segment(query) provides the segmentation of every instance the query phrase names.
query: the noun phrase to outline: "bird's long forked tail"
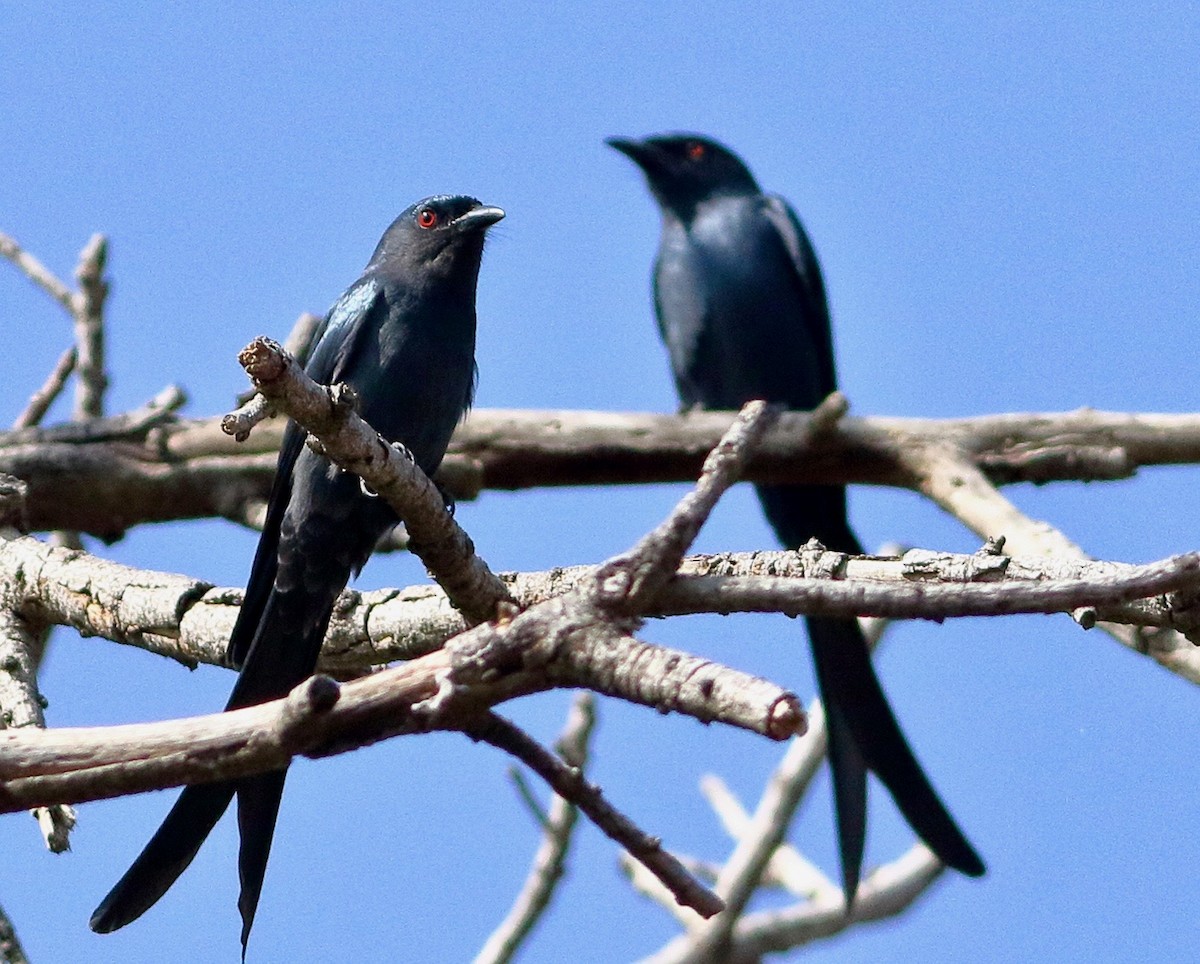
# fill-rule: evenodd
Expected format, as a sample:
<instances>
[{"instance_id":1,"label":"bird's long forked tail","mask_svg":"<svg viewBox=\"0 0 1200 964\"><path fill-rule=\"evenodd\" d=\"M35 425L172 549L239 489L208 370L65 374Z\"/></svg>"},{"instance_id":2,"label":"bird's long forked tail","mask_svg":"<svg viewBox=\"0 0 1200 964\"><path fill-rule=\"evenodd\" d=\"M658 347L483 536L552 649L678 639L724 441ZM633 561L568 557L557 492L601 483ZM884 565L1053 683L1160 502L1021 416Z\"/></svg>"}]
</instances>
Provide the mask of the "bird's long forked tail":
<instances>
[{"instance_id":1,"label":"bird's long forked tail","mask_svg":"<svg viewBox=\"0 0 1200 964\"><path fill-rule=\"evenodd\" d=\"M242 920L241 943L243 960L260 898L287 771L282 769L239 780L186 786L160 827L127 871L98 906L90 920L90 928L97 933L110 933L136 920L164 895L192 861L235 795L238 799L240 891L238 905Z\"/></svg>"},{"instance_id":2,"label":"bird's long forked tail","mask_svg":"<svg viewBox=\"0 0 1200 964\"><path fill-rule=\"evenodd\" d=\"M830 755L847 907L852 904L858 885L864 846L866 811L866 771L873 771L885 785L908 823L944 864L972 877L982 876L986 867L934 790L901 731L875 673L866 641L856 620L806 619L813 651L817 678L828 721Z\"/></svg>"},{"instance_id":3,"label":"bird's long forked tail","mask_svg":"<svg viewBox=\"0 0 1200 964\"><path fill-rule=\"evenodd\" d=\"M233 780L186 786L156 833L93 913L90 923L92 931L105 934L131 923L155 904L189 865L236 794L238 799L240 894L238 904L243 923L241 935L243 959L259 900L287 771L279 770ZM329 604L319 608L322 616L308 622L309 632L292 641L297 644L286 648L271 634L259 634L226 705L226 711L256 704L280 696L311 673L328 618ZM296 595L272 594L267 622L274 630L276 622L286 622L284 606L297 603ZM338 586L331 586L322 596L335 597Z\"/></svg>"}]
</instances>

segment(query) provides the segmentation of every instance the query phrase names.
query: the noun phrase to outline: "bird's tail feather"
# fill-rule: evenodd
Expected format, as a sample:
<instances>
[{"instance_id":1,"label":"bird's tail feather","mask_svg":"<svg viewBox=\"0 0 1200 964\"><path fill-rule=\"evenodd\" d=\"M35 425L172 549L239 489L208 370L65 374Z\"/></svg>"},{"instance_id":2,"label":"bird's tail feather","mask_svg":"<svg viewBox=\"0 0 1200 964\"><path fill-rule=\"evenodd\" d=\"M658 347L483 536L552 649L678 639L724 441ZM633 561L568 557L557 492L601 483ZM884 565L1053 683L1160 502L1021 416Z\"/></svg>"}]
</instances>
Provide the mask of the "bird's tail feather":
<instances>
[{"instance_id":1,"label":"bird's tail feather","mask_svg":"<svg viewBox=\"0 0 1200 964\"><path fill-rule=\"evenodd\" d=\"M240 781L237 791L239 832L240 837L239 860L240 891L238 905L242 920L241 942L243 959L259 901L287 772L280 770L257 775Z\"/></svg>"},{"instance_id":2,"label":"bird's tail feather","mask_svg":"<svg viewBox=\"0 0 1200 964\"><path fill-rule=\"evenodd\" d=\"M128 870L97 907L90 920L90 928L97 933L111 932L135 920L159 900L191 862L202 844L232 800L237 785L233 782L216 782L186 787L157 831Z\"/></svg>"},{"instance_id":3,"label":"bird's tail feather","mask_svg":"<svg viewBox=\"0 0 1200 964\"><path fill-rule=\"evenodd\" d=\"M827 735L828 753L832 774L835 809L844 891L848 907L852 902L858 887L864 853L867 810L867 767L853 739L847 722L839 706L823 695ZM828 690L818 680L823 694Z\"/></svg>"},{"instance_id":4,"label":"bird's tail feather","mask_svg":"<svg viewBox=\"0 0 1200 964\"><path fill-rule=\"evenodd\" d=\"M864 638L856 620L807 619L822 697L826 703L839 826L845 823L854 829L857 820L865 820L865 789L861 787L861 766L876 773L889 791L907 821L943 863L972 877L984 874L984 864L934 790L901 731L876 676ZM843 867L848 903L853 897L859 869ZM861 861L862 846L852 838L842 843L843 861L856 854ZM851 754L840 747L850 742L858 756L857 768Z\"/></svg>"},{"instance_id":5,"label":"bird's tail feather","mask_svg":"<svg viewBox=\"0 0 1200 964\"><path fill-rule=\"evenodd\" d=\"M89 925L95 932L106 933L131 923L157 902L188 866L236 794L239 798L240 868L242 887L238 902L243 921L243 954L260 895L286 773L286 769L253 777L185 787L165 820L135 861L94 912ZM272 592L263 617L264 632L258 633L226 706L227 710L252 705L283 695L312 672L332 603L341 587L331 582L314 598L295 593ZM288 623L296 610L310 617L295 638L281 638L277 624Z\"/></svg>"}]
</instances>

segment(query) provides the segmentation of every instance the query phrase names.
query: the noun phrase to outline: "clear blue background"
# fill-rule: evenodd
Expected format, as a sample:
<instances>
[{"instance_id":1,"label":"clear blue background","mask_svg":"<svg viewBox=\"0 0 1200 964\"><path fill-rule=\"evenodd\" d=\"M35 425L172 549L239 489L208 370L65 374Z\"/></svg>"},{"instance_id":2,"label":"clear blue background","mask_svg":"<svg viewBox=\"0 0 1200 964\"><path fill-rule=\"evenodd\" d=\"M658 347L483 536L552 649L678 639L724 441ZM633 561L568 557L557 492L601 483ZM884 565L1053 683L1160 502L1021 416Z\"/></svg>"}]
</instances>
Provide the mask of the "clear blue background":
<instances>
[{"instance_id":1,"label":"clear blue background","mask_svg":"<svg viewBox=\"0 0 1200 964\"><path fill-rule=\"evenodd\" d=\"M5 4L0 14L0 225L66 277L92 230L111 235L110 412L138 405L173 380L188 387L193 415L222 413L245 384L234 353L256 333L285 334L300 310L323 311L362 268L383 228L409 202L436 191L468 192L509 211L488 249L480 285L479 405L673 411L675 401L647 296L658 219L633 165L601 144L602 137L694 128L727 140L805 219L828 276L843 386L858 414L936 416L1078 407L1180 411L1197 407L1199 16L1196 4L1010 4L949 10L936 3L728 5L667 1L605 5L365 4ZM901 720L938 786L990 865L982 882L947 875L909 915L823 944L811 960L1166 960L1194 955L1199 863L1195 688L1061 616L903 626L893 633L878 663ZM507 909L536 844L536 830L511 791L500 754L447 735L399 741L293 769L250 953L253 961L467 960ZM28 816L0 819L0 896L35 962L236 959L235 832L227 819L171 894L134 926L104 938L86 930L89 913L160 820L170 794L82 806L71 855L47 855ZM720 860L727 844L695 786L711 770L752 796L781 750L747 735L604 702L593 771L611 798L677 850ZM493 567L529 569L596 560L625 547L666 510L683 487L488 494L459 513ZM100 724L213 711L233 679L221 669L188 672L143 652L57 633L43 679L50 725ZM1139 562L1200 546L1195 470L1170 468L1117 484L1008 490L1023 509L1060 527L1096 556ZM615 847L585 826L557 902L524 960L622 961L650 952L676 932L667 915L632 895L617 873ZM781 619L693 619L647 626L644 634L813 692L801 627ZM0 419L12 419L70 339L65 317L9 266L0 264ZM104 553L129 564L183 571L224 585L243 583L255 536L212 522L142 529ZM912 494L856 489L851 512L863 539L971 551L979 540ZM755 548L773 544L747 489L722 504L698 548ZM804 852L836 872L827 783L822 779L793 833ZM903 852L912 836L877 789L867 858L877 864ZM508 708L543 739L557 733L568 698L558 693ZM397 585L425 578L411 558L376 559L359 585Z\"/></svg>"}]
</instances>

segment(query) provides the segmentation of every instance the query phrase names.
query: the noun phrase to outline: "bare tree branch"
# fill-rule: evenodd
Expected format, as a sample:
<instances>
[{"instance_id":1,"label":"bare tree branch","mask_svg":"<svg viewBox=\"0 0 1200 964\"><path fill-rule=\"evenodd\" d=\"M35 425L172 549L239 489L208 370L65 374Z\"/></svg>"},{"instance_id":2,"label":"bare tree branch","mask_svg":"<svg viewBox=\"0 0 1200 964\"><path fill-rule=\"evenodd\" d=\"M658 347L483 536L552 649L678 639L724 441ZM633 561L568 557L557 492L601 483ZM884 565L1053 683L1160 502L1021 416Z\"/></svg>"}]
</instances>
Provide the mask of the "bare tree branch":
<instances>
[{"instance_id":1,"label":"bare tree branch","mask_svg":"<svg viewBox=\"0 0 1200 964\"><path fill-rule=\"evenodd\" d=\"M704 917L709 917L721 910L722 902L690 874L676 858L662 848L661 841L644 833L635 824L605 801L599 788L585 780L578 769L565 765L530 740L518 728L500 726L508 722L491 715L482 724L465 726L463 731L474 738L490 743L516 756L541 775L560 795L568 798L587 814L594 824L654 874L671 892L678 903L691 908Z\"/></svg>"},{"instance_id":2,"label":"bare tree branch","mask_svg":"<svg viewBox=\"0 0 1200 964\"><path fill-rule=\"evenodd\" d=\"M74 315L74 296L70 288L55 275L38 259L21 248L15 240L6 234L0 233L0 254L10 260L27 278L44 291L68 312Z\"/></svg>"},{"instance_id":3,"label":"bare tree branch","mask_svg":"<svg viewBox=\"0 0 1200 964\"><path fill-rule=\"evenodd\" d=\"M81 802L189 783L236 777L281 767L295 754L319 756L342 752L389 737L429 729L461 729L462 720L507 699L556 687L589 687L663 711L675 711L782 739L803 728L804 715L794 695L764 680L630 639L614 639L582 625L554 599L503 625L481 624L429 656L345 684L341 689L325 676L301 685L287 698L240 710L166 722L109 727L8 730L0 734L0 813L60 802ZM523 664L508 653L529 651L529 637L545 630L563 650L547 647ZM621 664L667 666L653 684L623 672ZM574 621L570 627L558 625L564 616Z\"/></svg>"},{"instance_id":4,"label":"bare tree branch","mask_svg":"<svg viewBox=\"0 0 1200 964\"><path fill-rule=\"evenodd\" d=\"M103 276L107 255L107 238L101 234L94 234L82 250L75 274L80 287L78 292L72 297L78 377L73 416L77 422L103 416L103 397L108 383L104 361L104 325L103 312L109 285Z\"/></svg>"},{"instance_id":5,"label":"bare tree branch","mask_svg":"<svg viewBox=\"0 0 1200 964\"><path fill-rule=\"evenodd\" d=\"M6 582L0 582L0 730L13 730L26 727L43 728L45 701L37 686L38 661L49 632L49 625L31 622L14 608L15 596ZM33 813L48 849L56 854L70 850L70 832L76 822L74 809L64 803L51 806L34 808ZM7 527L6 517L19 516L23 487L18 483L4 486L4 509L0 513L0 543L16 531Z\"/></svg>"},{"instance_id":6,"label":"bare tree branch","mask_svg":"<svg viewBox=\"0 0 1200 964\"><path fill-rule=\"evenodd\" d=\"M30 428L39 424L49 408L61 393L70 374L75 370L77 355L76 346L71 346L63 352L56 365L43 384L30 398L25 408L14 422L14 429Z\"/></svg>"},{"instance_id":7,"label":"bare tree branch","mask_svg":"<svg viewBox=\"0 0 1200 964\"><path fill-rule=\"evenodd\" d=\"M579 768L565 763L548 752L518 728L494 714L488 714L465 724L461 730L474 739L489 743L515 756L540 775L557 793L585 813L599 829L621 846L653 874L672 894L678 903L691 908L704 917L709 917L718 912L722 905L719 899L690 874L679 861L663 848L660 839L649 836L603 799L600 789L586 780Z\"/></svg>"},{"instance_id":8,"label":"bare tree branch","mask_svg":"<svg viewBox=\"0 0 1200 964\"><path fill-rule=\"evenodd\" d=\"M800 854L796 848L784 839L772 853L759 881L759 886L777 885L797 897L807 899L821 893L832 892L839 889L824 872ZM736 842L744 838L753 830L752 818L724 781L717 776L709 774L701 778L700 790L727 832ZM823 709L816 703L809 709L810 733L815 727L813 722L814 712L822 717L821 723L823 727ZM786 759L775 772L773 779L779 779L779 774L786 769L796 769ZM804 768L805 784L804 793L807 789L809 775L815 773L815 768Z\"/></svg>"},{"instance_id":9,"label":"bare tree branch","mask_svg":"<svg viewBox=\"0 0 1200 964\"><path fill-rule=\"evenodd\" d=\"M985 538L1003 536L1007 545L1024 554L1055 560L1054 565L1070 565L1090 559L1081 548L1052 526L1024 515L996 489L963 451L948 444L939 444L901 453L901 461L912 473L917 490ZM1101 623L1099 627L1132 650L1150 656L1163 667L1194 682L1200 682L1200 651L1191 641L1169 627L1177 625L1196 636L1195 609L1200 599L1193 590L1175 594L1166 601L1167 620L1155 624L1156 629ZM1085 627L1108 615L1102 605L1080 604L1096 612L1080 614Z\"/></svg>"},{"instance_id":10,"label":"bare tree branch","mask_svg":"<svg viewBox=\"0 0 1200 964\"><path fill-rule=\"evenodd\" d=\"M501 604L516 606L511 594L475 553L472 541L447 512L441 494L406 452L400 454L353 411L352 392L345 388L324 389L309 378L278 344L260 337L244 349L239 357L261 394L320 440L320 450L345 470L357 473L373 491L388 501L406 525L410 548L418 555L455 606L473 624L493 617Z\"/></svg>"},{"instance_id":11,"label":"bare tree branch","mask_svg":"<svg viewBox=\"0 0 1200 964\"><path fill-rule=\"evenodd\" d=\"M1196 633L1195 613L1187 587L1197 585L1185 555L1145 566L1086 561L1062 562L1026 557L944 554L912 549L901 558L857 557L809 549L798 552L729 553L688 558L643 614L649 616L743 609L794 612L818 610L848 617L870 609L926 618L1005 612L1062 612L1093 604L1100 617L1147 627L1174 626ZM29 536L0 540L0 579L20 590L17 610L44 622L71 626L87 636L100 636L167 656L189 666L204 663L224 665L224 648L241 600L241 587L218 588L191 578L130 568L85 553L57 550ZM431 652L467 625L434 585L361 592L346 590L335 608L321 661L321 670L339 676L356 675L369 666ZM581 565L542 573L507 573L501 578L521 605L527 607L582 587L595 568ZM1187 679L1200 682L1200 650L1186 642L1171 668ZM1134 601L1096 605L1101 598L1130 598ZM1183 591L1162 593L1172 585L1183 585Z\"/></svg>"},{"instance_id":12,"label":"bare tree branch","mask_svg":"<svg viewBox=\"0 0 1200 964\"><path fill-rule=\"evenodd\" d=\"M1081 412L986 416L974 419L944 420L846 417L827 433L808 439L806 413L783 412L744 473L749 481L917 486L911 471L901 467L899 458L949 438L989 480L998 484L1126 478L1142 466L1200 463L1200 415ZM248 499L266 500L283 424L263 424L242 447L220 431L220 419L178 420L150 433L121 438L63 440L50 435L0 433L0 471L30 480L30 522L34 529L72 528L106 537L139 523L211 516L242 520L241 504ZM548 486L690 481L698 475L703 460L733 416L702 411L681 416L624 413L476 410L459 429L437 476L458 500L473 498L482 488L515 489ZM88 501L75 497L81 488L89 492Z\"/></svg>"},{"instance_id":13,"label":"bare tree branch","mask_svg":"<svg viewBox=\"0 0 1200 964\"><path fill-rule=\"evenodd\" d=\"M503 964L511 960L547 909L557 885L563 877L566 857L578 811L576 804L555 793L548 812L542 820L543 834L529 874L506 917L490 936L474 960L474 964ZM581 692L573 700L563 732L557 744L557 750L566 766L582 775L587 761L589 739L595 723L595 701L590 693Z\"/></svg>"},{"instance_id":14,"label":"bare tree branch","mask_svg":"<svg viewBox=\"0 0 1200 964\"><path fill-rule=\"evenodd\" d=\"M759 961L765 954L781 952L836 935L858 924L896 916L911 906L945 869L922 843L918 843L899 859L876 869L861 884L852 909L848 914L838 888L832 894L781 910L746 915L737 923L728 948L719 954L695 953L686 934L677 938L657 953L642 960L644 964L747 964Z\"/></svg>"}]
</instances>

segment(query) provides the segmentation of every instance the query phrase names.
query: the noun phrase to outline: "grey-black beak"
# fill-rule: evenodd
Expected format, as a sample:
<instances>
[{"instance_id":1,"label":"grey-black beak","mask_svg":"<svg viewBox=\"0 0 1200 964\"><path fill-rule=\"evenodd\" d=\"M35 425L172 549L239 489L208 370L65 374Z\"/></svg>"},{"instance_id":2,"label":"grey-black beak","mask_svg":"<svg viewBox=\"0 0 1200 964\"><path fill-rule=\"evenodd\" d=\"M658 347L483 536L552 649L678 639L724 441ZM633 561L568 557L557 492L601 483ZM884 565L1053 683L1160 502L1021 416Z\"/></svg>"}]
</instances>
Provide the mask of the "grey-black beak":
<instances>
[{"instance_id":1,"label":"grey-black beak","mask_svg":"<svg viewBox=\"0 0 1200 964\"><path fill-rule=\"evenodd\" d=\"M605 139L606 144L629 157L637 163L641 164L643 159L648 153L646 146L641 142L627 138L617 137L610 137Z\"/></svg>"},{"instance_id":2,"label":"grey-black beak","mask_svg":"<svg viewBox=\"0 0 1200 964\"><path fill-rule=\"evenodd\" d=\"M499 207L483 205L472 209L461 215L452 222L452 226L459 230L484 230L505 217L505 211Z\"/></svg>"}]
</instances>

